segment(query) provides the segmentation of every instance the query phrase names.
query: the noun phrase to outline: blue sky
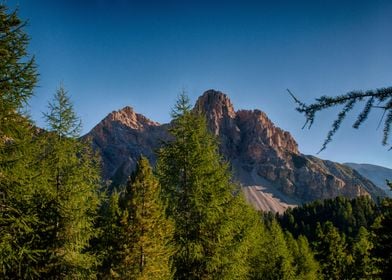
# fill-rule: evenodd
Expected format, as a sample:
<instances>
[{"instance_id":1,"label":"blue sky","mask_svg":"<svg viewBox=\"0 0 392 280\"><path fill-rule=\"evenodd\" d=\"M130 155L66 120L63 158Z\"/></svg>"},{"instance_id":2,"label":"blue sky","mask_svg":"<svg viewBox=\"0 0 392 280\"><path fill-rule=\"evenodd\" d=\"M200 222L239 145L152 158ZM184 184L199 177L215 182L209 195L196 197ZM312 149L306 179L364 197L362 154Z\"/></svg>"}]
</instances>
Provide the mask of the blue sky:
<instances>
[{"instance_id":1,"label":"blue sky","mask_svg":"<svg viewBox=\"0 0 392 280\"><path fill-rule=\"evenodd\" d=\"M19 8L20 16L29 21L27 31L32 38L29 48L30 53L35 55L40 75L35 97L30 101L32 118L43 127L42 112L46 111L46 104L62 81L75 102L75 107L84 124L84 133L88 131L111 111L130 105L137 111L156 121L169 122L170 110L180 90L185 89L193 101L206 90L212 88L228 93L236 109L262 109L276 125L290 132L298 142L300 150L306 154L316 154L337 112L333 110L322 113L311 130L301 130L305 119L294 110L295 106L285 91L288 87L301 99L308 102L321 95L338 95L354 89L369 89L391 86L392 72L392 1L180 1L72 0L7 0L6 5ZM365 162L392 167L391 152L381 145L382 129L375 129L382 113L375 111L371 119L359 130L350 129L353 121L345 123L325 152L318 155L322 158L342 162Z\"/></svg>"}]
</instances>

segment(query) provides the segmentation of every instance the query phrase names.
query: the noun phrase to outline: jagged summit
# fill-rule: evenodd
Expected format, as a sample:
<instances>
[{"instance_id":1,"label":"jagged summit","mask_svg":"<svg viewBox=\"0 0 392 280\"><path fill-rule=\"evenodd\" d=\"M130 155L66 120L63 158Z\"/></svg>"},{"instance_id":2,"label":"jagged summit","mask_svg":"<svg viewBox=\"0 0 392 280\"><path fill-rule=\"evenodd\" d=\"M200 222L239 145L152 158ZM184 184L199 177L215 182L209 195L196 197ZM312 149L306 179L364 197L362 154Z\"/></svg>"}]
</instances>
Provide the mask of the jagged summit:
<instances>
[{"instance_id":1,"label":"jagged summit","mask_svg":"<svg viewBox=\"0 0 392 280\"><path fill-rule=\"evenodd\" d=\"M371 195L375 197L385 194L373 184L348 167L333 162L325 161L312 156L305 156L299 151L297 143L290 133L275 126L265 113L259 110L240 110L236 111L228 96L220 91L208 90L199 97L193 109L203 113L206 117L208 128L219 138L220 150L223 157L230 162L234 175L234 179L242 185L247 198L256 208L267 211L282 212L290 205L343 195L351 198L360 195ZM156 159L156 152L163 142L171 141L172 137L168 132L168 125L155 122L134 111L131 107L127 106L118 111L113 111L85 136L92 139L93 147L101 154L103 163L103 179L119 184L124 183L135 167L138 158L143 155L149 158L153 164Z\"/></svg>"},{"instance_id":2,"label":"jagged summit","mask_svg":"<svg viewBox=\"0 0 392 280\"><path fill-rule=\"evenodd\" d=\"M100 152L103 160L103 178L122 182L127 179L131 172L135 167L137 161L141 155L147 156L150 160L154 160L154 151L158 146L160 139L167 137L166 132L159 123L153 121L141 114L136 113L132 107L126 106L120 110L114 111L109 114L88 133L85 137L92 139L93 147Z\"/></svg>"},{"instance_id":3,"label":"jagged summit","mask_svg":"<svg viewBox=\"0 0 392 280\"><path fill-rule=\"evenodd\" d=\"M235 112L234 107L231 102L228 96L222 92L211 89L204 92L203 95L198 98L195 105L195 109L200 111L210 116L220 119L224 117L228 117L233 118L235 117Z\"/></svg>"},{"instance_id":4,"label":"jagged summit","mask_svg":"<svg viewBox=\"0 0 392 280\"><path fill-rule=\"evenodd\" d=\"M107 125L108 123L115 122L119 123L127 127L134 129L142 129L147 126L159 126L160 124L149 119L143 115L141 114L136 113L132 107L128 106L125 107L117 111L113 111L101 121L102 126L103 125Z\"/></svg>"},{"instance_id":5,"label":"jagged summit","mask_svg":"<svg viewBox=\"0 0 392 280\"><path fill-rule=\"evenodd\" d=\"M259 157L264 157L270 154L267 150L274 149L281 157L286 152L299 154L298 147L296 142L289 132L283 130L275 126L265 113L259 110L240 110L236 112L232 103L227 95L219 91L211 89L207 91L197 99L194 109L203 113L206 117L209 128L215 135L219 135L221 139L221 150L224 154L228 152L237 150L247 146L250 148L249 153ZM246 135L240 132L246 132Z\"/></svg>"},{"instance_id":6,"label":"jagged summit","mask_svg":"<svg viewBox=\"0 0 392 280\"><path fill-rule=\"evenodd\" d=\"M220 135L222 130L226 130L234 125L234 119L236 115L234 108L228 96L222 92L210 89L212 90L205 91L203 95L199 97L195 104L194 109L195 110L202 113L206 116L208 126L212 132L216 135ZM231 136L235 137L234 135Z\"/></svg>"}]
</instances>

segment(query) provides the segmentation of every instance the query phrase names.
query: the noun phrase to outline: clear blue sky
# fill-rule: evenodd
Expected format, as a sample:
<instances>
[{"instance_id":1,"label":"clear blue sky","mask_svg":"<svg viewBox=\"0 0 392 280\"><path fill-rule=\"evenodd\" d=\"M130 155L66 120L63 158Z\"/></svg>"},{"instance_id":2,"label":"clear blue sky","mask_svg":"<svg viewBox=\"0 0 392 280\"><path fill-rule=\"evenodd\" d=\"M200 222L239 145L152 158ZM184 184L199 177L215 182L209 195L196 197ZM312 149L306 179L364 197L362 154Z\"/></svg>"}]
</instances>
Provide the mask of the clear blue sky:
<instances>
[{"instance_id":1,"label":"clear blue sky","mask_svg":"<svg viewBox=\"0 0 392 280\"><path fill-rule=\"evenodd\" d=\"M41 113L46 110L46 104L62 81L72 97L76 109L84 124L84 133L88 131L111 111L130 105L137 111L156 121L167 123L170 119L169 113L178 93L184 88L193 101L206 90L211 88L223 91L229 95L236 109L260 109L266 112L275 124L290 132L297 139L301 151L306 154L314 154L318 151L329 128L336 115L336 109L326 112L319 116L312 130L300 130L305 119L294 110L294 105L284 89L289 88L307 103L323 94L332 95L341 94L353 89L370 89L392 85L392 1L316 1L162 1L90 0L6 0L7 4L12 7L19 6L21 17L29 20L28 32L32 38L29 51L36 56L40 78L35 97L30 101L32 117L39 125L43 125ZM382 129L375 130L382 112L377 112L360 130L349 129L352 123L343 126L325 152L321 153L320 157L341 162L365 162L392 167L392 152L381 146Z\"/></svg>"}]
</instances>

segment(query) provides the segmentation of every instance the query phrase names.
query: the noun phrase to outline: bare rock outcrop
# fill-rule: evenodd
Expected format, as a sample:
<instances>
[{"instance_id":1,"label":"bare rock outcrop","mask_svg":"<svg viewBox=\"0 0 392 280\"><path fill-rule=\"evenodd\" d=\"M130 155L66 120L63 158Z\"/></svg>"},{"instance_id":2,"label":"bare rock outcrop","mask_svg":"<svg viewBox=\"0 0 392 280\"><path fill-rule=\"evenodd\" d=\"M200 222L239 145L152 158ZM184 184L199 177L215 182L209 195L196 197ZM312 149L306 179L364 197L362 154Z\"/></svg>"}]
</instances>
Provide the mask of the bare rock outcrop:
<instances>
[{"instance_id":1,"label":"bare rock outcrop","mask_svg":"<svg viewBox=\"0 0 392 280\"><path fill-rule=\"evenodd\" d=\"M231 164L236 180L244 186L249 201L259 209L281 212L288 207L318 199L330 198L340 195L348 197L355 197L361 195L382 196L386 194L355 171L348 167L340 164L301 154L298 145L290 133L275 126L265 113L259 110L242 110L236 111L228 96L221 92L213 90L208 90L197 100L193 110L204 114L209 128L219 139L221 153ZM167 130L169 125L161 125L137 113L130 107L126 107L121 110L111 113L85 136L91 138L94 147L102 154L103 164L103 178L118 183L123 183L132 171L139 156L143 155L149 158L153 164L157 158L155 152L163 141L171 140Z\"/></svg>"},{"instance_id":2,"label":"bare rock outcrop","mask_svg":"<svg viewBox=\"0 0 392 280\"><path fill-rule=\"evenodd\" d=\"M146 156L151 162L155 163L155 151L159 148L161 140L170 138L164 125L158 123L150 120L144 116L135 112L131 107L128 106L118 111L113 111L98 124L84 137L91 139L93 148L100 153L102 160L103 178L108 181L114 182L114 184L120 184L124 183L135 168L137 161L141 155Z\"/></svg>"},{"instance_id":3,"label":"bare rock outcrop","mask_svg":"<svg viewBox=\"0 0 392 280\"><path fill-rule=\"evenodd\" d=\"M209 90L200 97L196 104L195 108L201 108L206 117L209 125L213 124L213 130L218 136L220 140L221 150L225 157L230 160L237 173L240 168L243 177L240 181L246 185L255 184L255 176L265 179L278 191L284 196L302 202L308 202L316 199L331 198L340 195L348 197L355 197L361 195L371 195L375 197L384 194L368 180L346 166L329 161L325 161L318 158L301 154L298 149L298 145L290 133L275 126L265 113L258 110L243 110L235 111L230 101L226 95L217 91ZM245 182L246 172L249 178L254 178L249 182Z\"/></svg>"}]
</instances>

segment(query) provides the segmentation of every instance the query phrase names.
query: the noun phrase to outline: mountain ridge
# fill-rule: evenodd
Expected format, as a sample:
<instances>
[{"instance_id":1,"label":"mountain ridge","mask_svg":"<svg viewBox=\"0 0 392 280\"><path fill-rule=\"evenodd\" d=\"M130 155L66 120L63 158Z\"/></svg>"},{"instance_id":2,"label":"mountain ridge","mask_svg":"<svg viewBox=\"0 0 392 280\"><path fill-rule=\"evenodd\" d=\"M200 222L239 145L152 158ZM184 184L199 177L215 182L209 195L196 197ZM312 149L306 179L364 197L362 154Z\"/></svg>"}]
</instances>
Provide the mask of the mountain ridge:
<instances>
[{"instance_id":1,"label":"mountain ridge","mask_svg":"<svg viewBox=\"0 0 392 280\"><path fill-rule=\"evenodd\" d=\"M371 181L377 186L381 189L385 191L391 198L392 196L392 191L387 185L386 180L392 180L392 169L382 166L372 164L364 163L344 163L344 165L346 165L354 169L363 176L367 178Z\"/></svg>"},{"instance_id":2,"label":"mountain ridge","mask_svg":"<svg viewBox=\"0 0 392 280\"><path fill-rule=\"evenodd\" d=\"M371 182L352 169L343 165L329 161L324 161L313 156L307 156L300 153L297 143L290 133L275 126L265 113L259 110L235 110L228 96L220 91L208 90L197 99L193 110L205 115L209 130L218 137L220 151L224 158L231 163L235 180L241 184L248 200L258 209L267 211L282 212L288 207L318 199L331 198L340 195L352 198L361 195L381 196L386 195ZM121 110L112 112L98 124L85 136L92 139L93 147L101 154L103 162L103 176L105 180L110 180L116 184L123 183L135 167L137 159L140 155L144 155L154 164L156 160L155 152L163 142L172 140L168 130L169 124L161 124L152 121L142 115L135 113L131 107L126 107Z\"/></svg>"}]
</instances>

